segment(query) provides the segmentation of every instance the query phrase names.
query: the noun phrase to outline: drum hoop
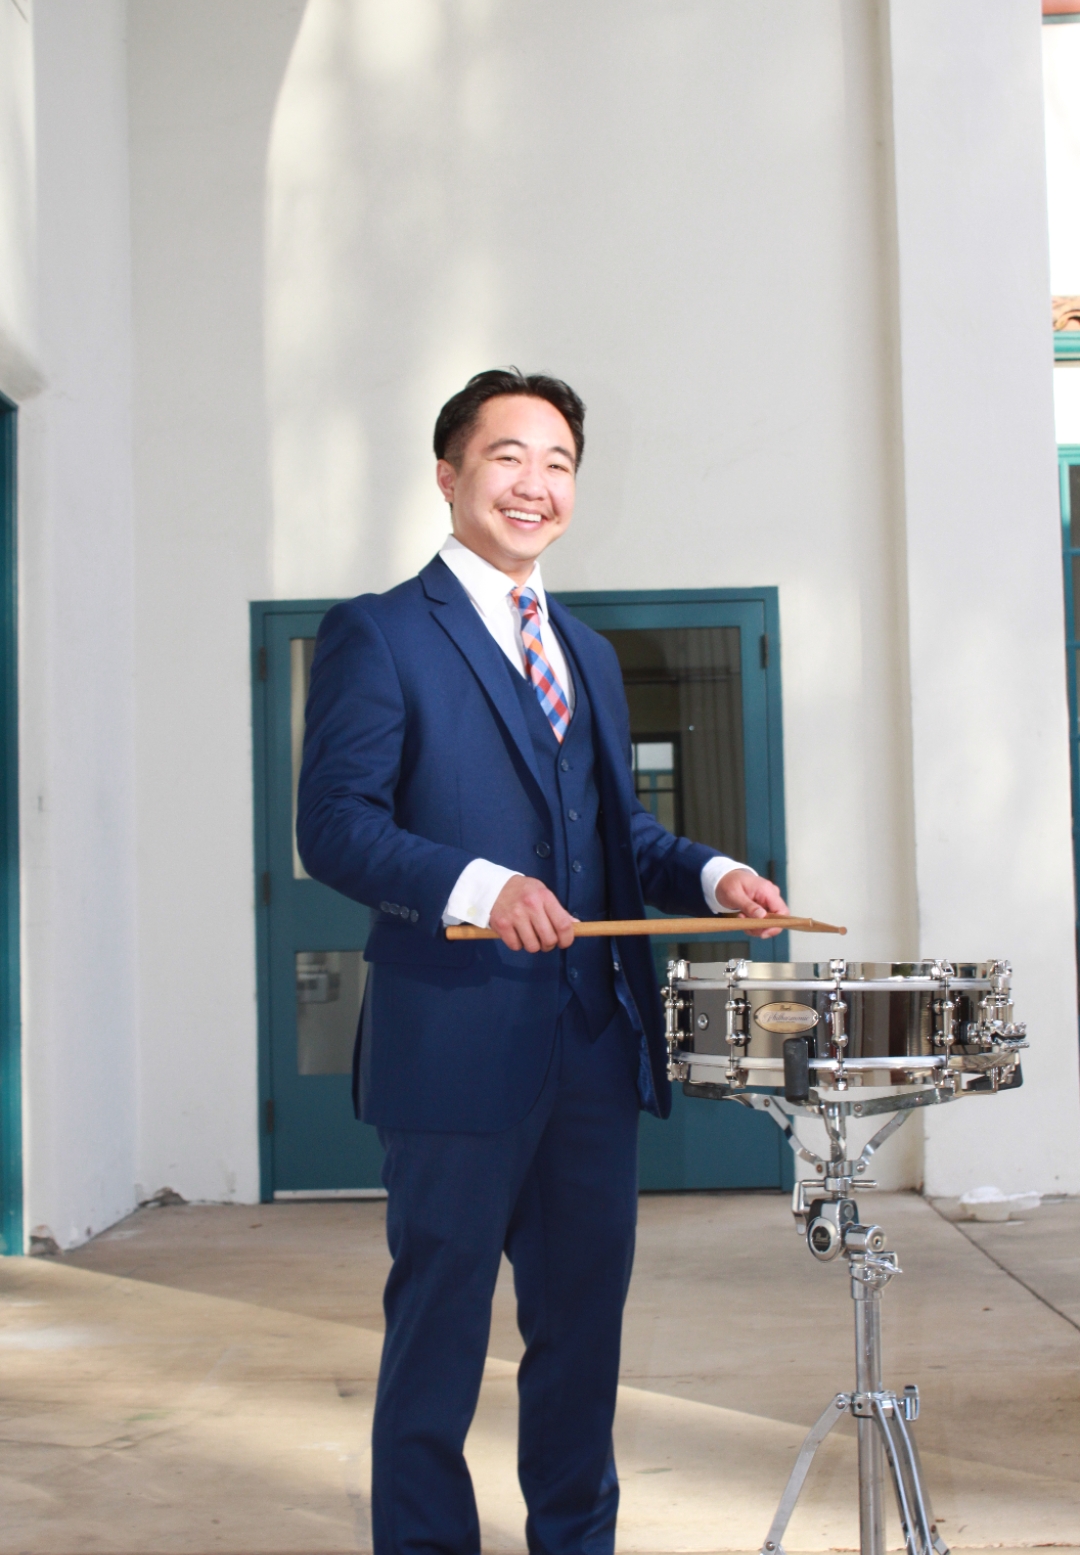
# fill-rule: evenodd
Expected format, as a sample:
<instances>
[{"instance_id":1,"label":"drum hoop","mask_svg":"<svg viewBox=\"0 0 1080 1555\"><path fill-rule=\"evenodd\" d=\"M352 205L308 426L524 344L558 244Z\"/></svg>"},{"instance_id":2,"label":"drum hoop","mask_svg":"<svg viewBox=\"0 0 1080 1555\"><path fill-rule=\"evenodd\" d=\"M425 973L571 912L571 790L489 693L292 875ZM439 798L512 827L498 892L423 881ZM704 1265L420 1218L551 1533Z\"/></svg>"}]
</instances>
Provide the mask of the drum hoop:
<instances>
[{"instance_id":1,"label":"drum hoop","mask_svg":"<svg viewBox=\"0 0 1080 1555\"><path fill-rule=\"evenodd\" d=\"M948 1069L948 1061L944 1055L887 1056L847 1059L809 1059L809 1065L816 1073L831 1074L843 1071L855 1074L904 1071L925 1073ZM692 1068L727 1069L731 1061L726 1055L701 1053L679 1049L680 1059ZM783 1062L782 1058L747 1056L736 1059L736 1067L748 1071L783 1073Z\"/></svg>"},{"instance_id":2,"label":"drum hoop","mask_svg":"<svg viewBox=\"0 0 1080 1555\"><path fill-rule=\"evenodd\" d=\"M756 991L767 992L827 992L839 987L842 991L854 993L865 992L930 992L946 988L945 978L898 977L886 980L841 980L839 986L834 979L763 979L734 977L730 979L692 978L675 980L674 987L681 991L726 991L731 987L746 992ZM946 984L951 990L960 991L992 988L991 979L949 978Z\"/></svg>"}]
</instances>

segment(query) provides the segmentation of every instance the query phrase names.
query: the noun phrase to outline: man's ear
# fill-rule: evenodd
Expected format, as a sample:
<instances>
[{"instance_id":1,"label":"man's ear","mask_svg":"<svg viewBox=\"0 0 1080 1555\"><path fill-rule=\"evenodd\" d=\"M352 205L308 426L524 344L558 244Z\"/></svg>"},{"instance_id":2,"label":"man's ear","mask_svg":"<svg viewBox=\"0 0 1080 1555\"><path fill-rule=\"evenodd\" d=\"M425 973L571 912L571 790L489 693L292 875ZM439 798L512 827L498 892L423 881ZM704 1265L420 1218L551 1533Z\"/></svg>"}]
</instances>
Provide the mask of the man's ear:
<instances>
[{"instance_id":1,"label":"man's ear","mask_svg":"<svg viewBox=\"0 0 1080 1555\"><path fill-rule=\"evenodd\" d=\"M445 459L439 459L436 466L436 479L439 489L447 503L452 506L457 473L453 465Z\"/></svg>"}]
</instances>

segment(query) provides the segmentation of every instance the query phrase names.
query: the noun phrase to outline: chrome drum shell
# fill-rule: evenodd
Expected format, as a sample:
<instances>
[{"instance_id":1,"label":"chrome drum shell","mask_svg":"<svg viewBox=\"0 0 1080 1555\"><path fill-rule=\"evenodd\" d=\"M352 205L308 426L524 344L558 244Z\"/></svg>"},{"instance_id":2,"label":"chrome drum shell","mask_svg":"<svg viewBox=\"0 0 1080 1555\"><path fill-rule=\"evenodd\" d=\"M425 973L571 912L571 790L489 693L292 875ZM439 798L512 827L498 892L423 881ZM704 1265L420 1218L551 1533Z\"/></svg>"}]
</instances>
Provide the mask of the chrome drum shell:
<instances>
[{"instance_id":1,"label":"chrome drum shell","mask_svg":"<svg viewBox=\"0 0 1080 1555\"><path fill-rule=\"evenodd\" d=\"M680 1077L692 1083L783 1091L783 1043L788 1036L802 1034L807 1041L814 1085L893 1088L944 1079L946 1074L986 1075L1004 1062L1015 1069L1010 1084L1020 1083L1016 1049L1024 1030L1014 1026L1007 962L951 963L925 961L909 963L791 963L747 962L678 964L669 989L673 1052L688 1068ZM718 1065L719 1058L740 1069L739 1075ZM729 1043L729 1032L746 1038ZM707 1060L695 1065L695 1054Z\"/></svg>"}]
</instances>

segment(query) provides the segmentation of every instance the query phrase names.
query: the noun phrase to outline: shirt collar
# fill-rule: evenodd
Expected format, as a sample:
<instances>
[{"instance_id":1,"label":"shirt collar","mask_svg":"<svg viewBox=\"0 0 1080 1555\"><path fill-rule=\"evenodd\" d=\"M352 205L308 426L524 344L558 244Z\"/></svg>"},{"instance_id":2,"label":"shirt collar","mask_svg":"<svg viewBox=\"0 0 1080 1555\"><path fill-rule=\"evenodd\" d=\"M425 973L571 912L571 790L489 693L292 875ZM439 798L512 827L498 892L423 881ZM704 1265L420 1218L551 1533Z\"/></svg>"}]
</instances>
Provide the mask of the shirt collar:
<instances>
[{"instance_id":1,"label":"shirt collar","mask_svg":"<svg viewBox=\"0 0 1080 1555\"><path fill-rule=\"evenodd\" d=\"M462 584L474 605L486 616L507 603L509 592L517 586L512 579L464 545L451 533L438 554ZM538 560L525 584L535 592L542 616L547 617L546 597Z\"/></svg>"}]
</instances>

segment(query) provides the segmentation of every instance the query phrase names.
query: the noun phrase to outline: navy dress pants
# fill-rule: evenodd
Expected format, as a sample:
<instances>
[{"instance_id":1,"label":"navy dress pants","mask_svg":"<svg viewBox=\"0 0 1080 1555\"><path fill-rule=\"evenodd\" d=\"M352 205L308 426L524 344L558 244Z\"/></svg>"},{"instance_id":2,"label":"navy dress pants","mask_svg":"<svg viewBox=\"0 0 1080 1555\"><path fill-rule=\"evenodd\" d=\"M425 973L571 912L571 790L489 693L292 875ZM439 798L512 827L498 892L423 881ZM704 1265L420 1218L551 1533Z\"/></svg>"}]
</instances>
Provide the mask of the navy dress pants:
<instances>
[{"instance_id":1,"label":"navy dress pants","mask_svg":"<svg viewBox=\"0 0 1080 1555\"><path fill-rule=\"evenodd\" d=\"M387 1233L393 1264L384 1297L386 1329L374 1418L372 1516L375 1555L476 1555L480 1547L478 1516L463 1447L477 1402L489 1335L492 1297L503 1250L513 1265L519 1327L526 1347L519 1371L519 1477L528 1512L525 1536L534 1555L612 1555L618 1497L612 1435L619 1363L622 1313L632 1267L637 1205L637 1042L622 1012L595 1041L589 1041L578 1005L573 999L561 1018L548 1074L537 1102L522 1122L500 1133L470 1135L384 1130Z\"/></svg>"}]
</instances>

